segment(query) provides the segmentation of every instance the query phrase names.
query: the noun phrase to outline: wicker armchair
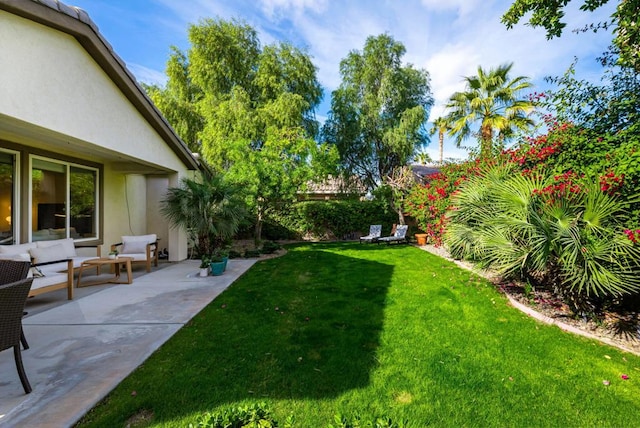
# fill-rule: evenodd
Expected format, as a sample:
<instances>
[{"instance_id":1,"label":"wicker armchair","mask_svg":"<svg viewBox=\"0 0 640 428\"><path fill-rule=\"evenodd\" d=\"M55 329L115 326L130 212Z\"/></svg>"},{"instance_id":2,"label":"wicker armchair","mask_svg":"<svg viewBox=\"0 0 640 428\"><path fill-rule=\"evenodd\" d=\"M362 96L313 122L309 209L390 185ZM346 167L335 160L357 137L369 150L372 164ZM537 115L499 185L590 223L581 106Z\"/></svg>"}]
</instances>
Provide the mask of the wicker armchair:
<instances>
[{"instance_id":1,"label":"wicker armchair","mask_svg":"<svg viewBox=\"0 0 640 428\"><path fill-rule=\"evenodd\" d=\"M0 260L0 285L15 282L27 278L30 267L30 263L26 261ZM29 349L29 346L21 327L21 342L25 350Z\"/></svg>"},{"instance_id":2,"label":"wicker armchair","mask_svg":"<svg viewBox=\"0 0 640 428\"><path fill-rule=\"evenodd\" d=\"M27 278L22 280L3 285L0 285L0 300L1 304L0 317L0 352L13 347L16 366L23 387L26 394L32 391L23 366L20 348L20 340L22 329L22 319L24 307L33 279L34 278Z\"/></svg>"}]
</instances>

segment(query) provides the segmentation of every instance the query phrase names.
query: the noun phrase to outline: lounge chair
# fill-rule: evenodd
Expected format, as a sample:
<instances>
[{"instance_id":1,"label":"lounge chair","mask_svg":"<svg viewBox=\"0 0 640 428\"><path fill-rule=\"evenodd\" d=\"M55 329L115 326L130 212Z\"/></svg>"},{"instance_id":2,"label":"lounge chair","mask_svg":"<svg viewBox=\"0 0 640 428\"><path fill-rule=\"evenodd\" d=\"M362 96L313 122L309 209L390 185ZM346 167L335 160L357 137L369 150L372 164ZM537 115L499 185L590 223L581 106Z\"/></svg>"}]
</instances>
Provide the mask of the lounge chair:
<instances>
[{"instance_id":1,"label":"lounge chair","mask_svg":"<svg viewBox=\"0 0 640 428\"><path fill-rule=\"evenodd\" d=\"M370 228L369 234L365 236L360 237L360 242L375 242L381 236L381 232L382 226L380 225L371 225Z\"/></svg>"},{"instance_id":2,"label":"lounge chair","mask_svg":"<svg viewBox=\"0 0 640 428\"><path fill-rule=\"evenodd\" d=\"M33 279L34 278L26 278L19 281L6 284L0 286L0 302L2 302L2 307L0 311L0 351L13 348L16 367L23 387L26 394L30 393L32 389L30 385L23 366L20 348L22 328L22 320L24 307Z\"/></svg>"},{"instance_id":3,"label":"lounge chair","mask_svg":"<svg viewBox=\"0 0 640 428\"><path fill-rule=\"evenodd\" d=\"M385 242L390 245L392 242L403 243L407 242L406 238L406 234L408 227L407 225L397 225L395 232L391 236L378 238L377 243Z\"/></svg>"}]
</instances>

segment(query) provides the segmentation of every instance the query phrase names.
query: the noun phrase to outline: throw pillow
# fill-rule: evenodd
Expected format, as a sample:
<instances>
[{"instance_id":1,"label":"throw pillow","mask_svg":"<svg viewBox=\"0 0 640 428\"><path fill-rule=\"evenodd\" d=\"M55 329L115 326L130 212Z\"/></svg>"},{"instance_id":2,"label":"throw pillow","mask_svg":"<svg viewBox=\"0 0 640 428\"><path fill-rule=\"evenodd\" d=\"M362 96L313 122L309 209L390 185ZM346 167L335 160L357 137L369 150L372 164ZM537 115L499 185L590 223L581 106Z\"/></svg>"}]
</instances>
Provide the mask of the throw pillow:
<instances>
[{"instance_id":1,"label":"throw pillow","mask_svg":"<svg viewBox=\"0 0 640 428\"><path fill-rule=\"evenodd\" d=\"M65 250L63 245L60 244L42 248L34 248L29 251L36 264L49 262L56 261L60 261L68 258L65 254Z\"/></svg>"},{"instance_id":2,"label":"throw pillow","mask_svg":"<svg viewBox=\"0 0 640 428\"><path fill-rule=\"evenodd\" d=\"M137 254L146 253L146 245L157 241L157 236L154 234L148 234L150 235L126 236L122 236L122 241L123 245L121 253L124 254Z\"/></svg>"},{"instance_id":3,"label":"throw pillow","mask_svg":"<svg viewBox=\"0 0 640 428\"><path fill-rule=\"evenodd\" d=\"M44 241L37 241L37 248L46 248L58 245L62 245L64 250L62 254L59 254L60 258L72 258L77 256L75 248L74 240L71 238L64 239L59 239Z\"/></svg>"},{"instance_id":4,"label":"throw pillow","mask_svg":"<svg viewBox=\"0 0 640 428\"><path fill-rule=\"evenodd\" d=\"M143 241L123 241L122 254L131 254L146 253L146 249L147 243Z\"/></svg>"}]
</instances>

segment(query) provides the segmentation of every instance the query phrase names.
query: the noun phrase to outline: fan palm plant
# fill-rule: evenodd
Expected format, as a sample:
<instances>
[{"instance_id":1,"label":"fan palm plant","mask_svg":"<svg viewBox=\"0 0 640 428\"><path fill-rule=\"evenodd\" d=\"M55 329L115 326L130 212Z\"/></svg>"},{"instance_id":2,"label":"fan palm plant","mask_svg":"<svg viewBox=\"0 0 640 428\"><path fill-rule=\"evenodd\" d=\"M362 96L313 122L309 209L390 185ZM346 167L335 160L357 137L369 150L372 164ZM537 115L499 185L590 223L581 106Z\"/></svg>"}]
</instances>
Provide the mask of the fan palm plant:
<instances>
[{"instance_id":1,"label":"fan palm plant","mask_svg":"<svg viewBox=\"0 0 640 428\"><path fill-rule=\"evenodd\" d=\"M200 181L184 178L180 186L168 189L166 196L161 202L161 212L172 226L183 228L191 234L196 246L197 251L200 256L208 256L226 240L230 239L237 231L240 223L246 216L244 202L236 188L227 182L220 176L213 176Z\"/></svg>"},{"instance_id":2,"label":"fan palm plant","mask_svg":"<svg viewBox=\"0 0 640 428\"><path fill-rule=\"evenodd\" d=\"M467 181L451 199L455 209L449 212L450 225L445 236L445 242L455 256L477 260L480 266L494 269L507 278L520 278L550 287L576 311L593 310L597 301L640 291L640 249L623 234L624 211L622 202L601 191L597 184L585 184L579 187L559 184L554 177L522 176L510 164L489 167L480 175Z\"/></svg>"}]
</instances>

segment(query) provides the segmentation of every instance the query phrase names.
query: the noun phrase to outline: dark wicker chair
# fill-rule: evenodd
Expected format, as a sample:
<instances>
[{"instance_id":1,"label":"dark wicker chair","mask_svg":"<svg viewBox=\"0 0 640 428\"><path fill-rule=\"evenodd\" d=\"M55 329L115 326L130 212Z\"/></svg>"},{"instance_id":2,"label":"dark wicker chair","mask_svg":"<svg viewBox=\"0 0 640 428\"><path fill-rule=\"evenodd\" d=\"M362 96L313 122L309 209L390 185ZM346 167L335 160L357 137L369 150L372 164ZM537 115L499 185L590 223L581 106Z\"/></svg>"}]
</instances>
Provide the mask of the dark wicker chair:
<instances>
[{"instance_id":1,"label":"dark wicker chair","mask_svg":"<svg viewBox=\"0 0 640 428\"><path fill-rule=\"evenodd\" d=\"M24 261L0 260L0 285L15 282L27 278L30 267L30 262ZM29 349L28 342L21 328L21 342L25 350Z\"/></svg>"},{"instance_id":2,"label":"dark wicker chair","mask_svg":"<svg viewBox=\"0 0 640 428\"><path fill-rule=\"evenodd\" d=\"M22 329L22 319L24 307L33 279L34 278L27 278L22 280L0 286L0 352L13 347L16 366L22 385L26 394L30 393L32 390L23 367L20 346L20 340Z\"/></svg>"}]
</instances>

